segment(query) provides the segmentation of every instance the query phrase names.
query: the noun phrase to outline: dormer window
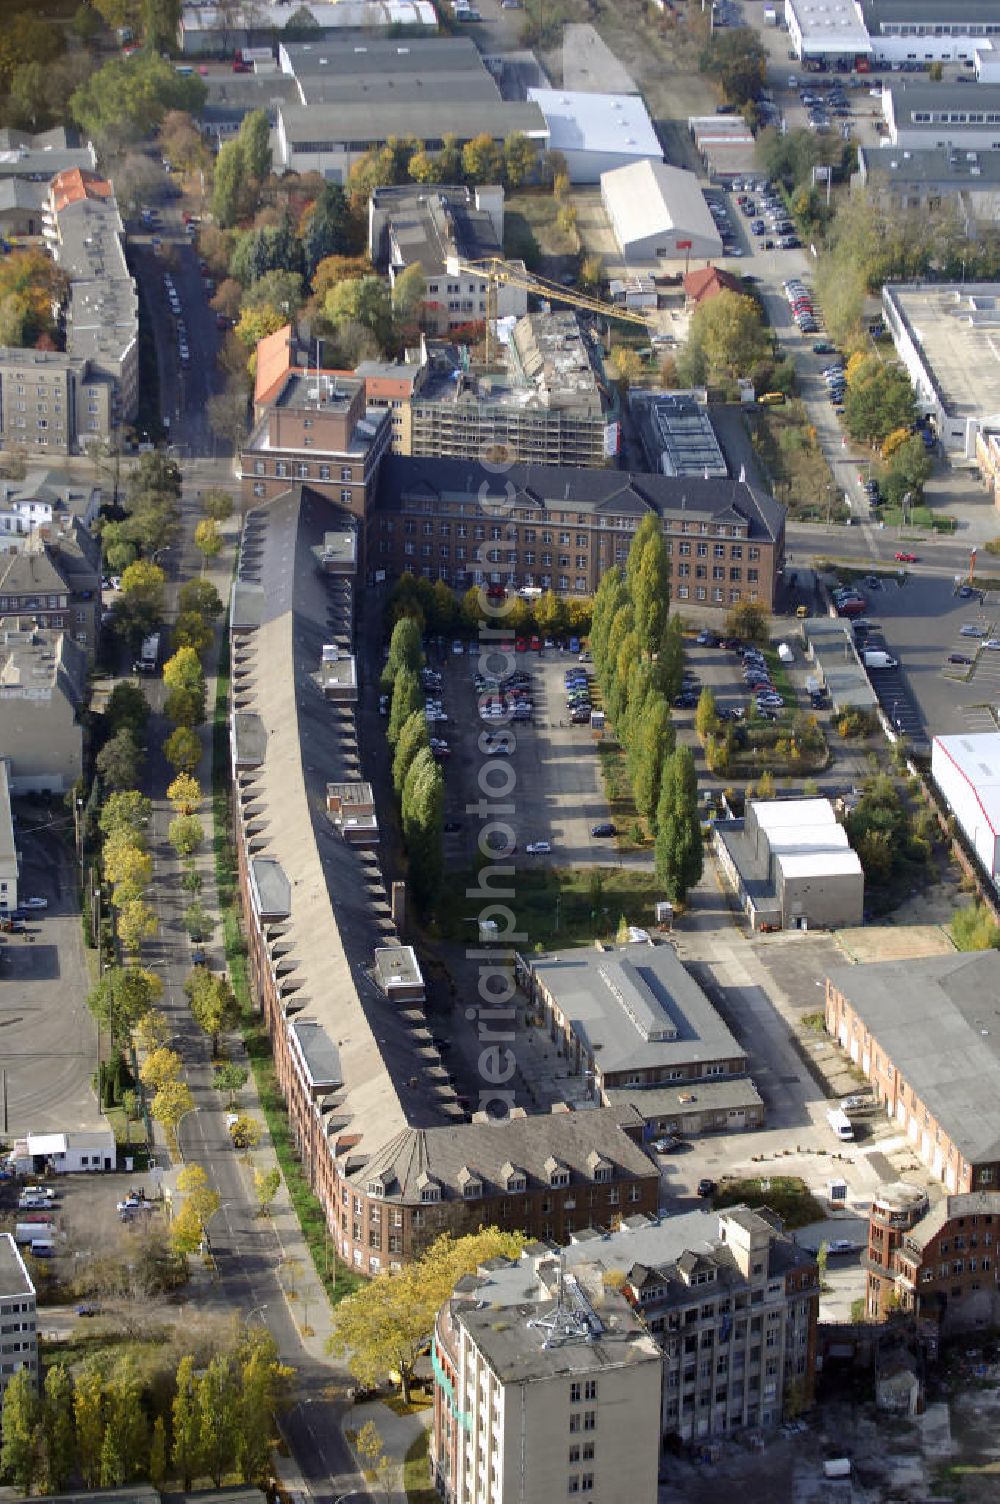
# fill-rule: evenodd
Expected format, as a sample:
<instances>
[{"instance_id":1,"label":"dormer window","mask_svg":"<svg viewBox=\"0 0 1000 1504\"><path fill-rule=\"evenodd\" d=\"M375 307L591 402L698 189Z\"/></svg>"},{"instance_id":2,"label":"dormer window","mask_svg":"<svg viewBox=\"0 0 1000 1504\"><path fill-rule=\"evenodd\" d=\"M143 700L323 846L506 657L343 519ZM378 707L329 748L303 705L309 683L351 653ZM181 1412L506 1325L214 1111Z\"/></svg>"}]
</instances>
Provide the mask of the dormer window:
<instances>
[{"instance_id":1,"label":"dormer window","mask_svg":"<svg viewBox=\"0 0 1000 1504\"><path fill-rule=\"evenodd\" d=\"M367 1182L367 1194L372 1197L379 1198L384 1198L385 1194L385 1185L383 1179L377 1178Z\"/></svg>"},{"instance_id":2,"label":"dormer window","mask_svg":"<svg viewBox=\"0 0 1000 1504\"><path fill-rule=\"evenodd\" d=\"M439 1202L441 1198L440 1184L425 1173L418 1178L417 1184L421 1202L425 1204Z\"/></svg>"},{"instance_id":3,"label":"dormer window","mask_svg":"<svg viewBox=\"0 0 1000 1504\"><path fill-rule=\"evenodd\" d=\"M568 1186L570 1182L570 1172L566 1166L551 1156L545 1162L544 1168L550 1187L556 1188Z\"/></svg>"},{"instance_id":4,"label":"dormer window","mask_svg":"<svg viewBox=\"0 0 1000 1504\"><path fill-rule=\"evenodd\" d=\"M526 1189L527 1182L525 1173L518 1167L514 1166L512 1162L508 1161L501 1166L500 1173L500 1180L506 1191L510 1193L523 1193Z\"/></svg>"},{"instance_id":5,"label":"dormer window","mask_svg":"<svg viewBox=\"0 0 1000 1504\"><path fill-rule=\"evenodd\" d=\"M468 1166L463 1166L459 1172L457 1180L464 1198L469 1199L475 1199L482 1195L482 1180L470 1170Z\"/></svg>"}]
</instances>

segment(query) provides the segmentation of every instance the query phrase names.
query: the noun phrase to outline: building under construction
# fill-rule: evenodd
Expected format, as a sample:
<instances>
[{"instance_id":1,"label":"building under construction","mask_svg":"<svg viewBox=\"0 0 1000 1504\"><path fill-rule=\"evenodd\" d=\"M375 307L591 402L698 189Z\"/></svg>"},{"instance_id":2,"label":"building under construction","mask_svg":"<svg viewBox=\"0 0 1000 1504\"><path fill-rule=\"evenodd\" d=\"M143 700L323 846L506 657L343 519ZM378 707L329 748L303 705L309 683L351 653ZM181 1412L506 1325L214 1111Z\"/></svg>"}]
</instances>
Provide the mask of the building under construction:
<instances>
[{"instance_id":1,"label":"building under construction","mask_svg":"<svg viewBox=\"0 0 1000 1504\"><path fill-rule=\"evenodd\" d=\"M491 451L527 463L595 468L613 464L618 451L618 427L611 410L611 390L605 378L600 340L573 311L526 315L518 320L502 350L503 367L487 374L465 369L461 354L450 347L430 351L427 379L409 401L409 419L394 429L394 451L417 456L475 458Z\"/></svg>"}]
</instances>

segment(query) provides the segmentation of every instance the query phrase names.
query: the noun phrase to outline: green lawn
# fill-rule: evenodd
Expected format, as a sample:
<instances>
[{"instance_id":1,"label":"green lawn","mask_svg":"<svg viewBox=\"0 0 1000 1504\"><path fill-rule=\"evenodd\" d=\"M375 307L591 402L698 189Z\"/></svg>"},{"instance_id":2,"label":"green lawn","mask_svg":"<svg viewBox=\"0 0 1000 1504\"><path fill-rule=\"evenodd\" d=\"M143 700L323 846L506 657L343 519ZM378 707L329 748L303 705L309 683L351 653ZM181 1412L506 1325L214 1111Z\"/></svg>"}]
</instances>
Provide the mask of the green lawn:
<instances>
[{"instance_id":1,"label":"green lawn","mask_svg":"<svg viewBox=\"0 0 1000 1504\"><path fill-rule=\"evenodd\" d=\"M407 1452L404 1464L404 1487L408 1504L438 1504L439 1495L429 1483L428 1462L428 1449L429 1435L427 1429L422 1429L421 1433L410 1446Z\"/></svg>"},{"instance_id":2,"label":"green lawn","mask_svg":"<svg viewBox=\"0 0 1000 1504\"><path fill-rule=\"evenodd\" d=\"M547 256L572 256L578 251L579 243L577 234L561 229L557 221L560 205L549 189L538 188L515 191L507 195L504 218L504 248L507 258L522 258L530 270L542 270L541 264Z\"/></svg>"},{"instance_id":3,"label":"green lawn","mask_svg":"<svg viewBox=\"0 0 1000 1504\"><path fill-rule=\"evenodd\" d=\"M603 784L610 817L619 830L618 845L620 850L629 851L651 847L651 841L647 827L636 809L630 785L625 752L615 740L605 739L599 743L597 748Z\"/></svg>"},{"instance_id":4,"label":"green lawn","mask_svg":"<svg viewBox=\"0 0 1000 1504\"><path fill-rule=\"evenodd\" d=\"M715 1209L743 1204L753 1208L767 1206L781 1218L789 1231L823 1219L826 1215L823 1208L800 1178L776 1175L762 1178L738 1179L724 1179L712 1200Z\"/></svg>"},{"instance_id":5,"label":"green lawn","mask_svg":"<svg viewBox=\"0 0 1000 1504\"><path fill-rule=\"evenodd\" d=\"M614 939L622 916L628 923L648 927L654 923L654 904L664 893L653 871L615 866L599 866L577 869L536 867L517 870L509 885L516 896L502 901L509 903L517 919L517 929L528 937L521 947L527 951L592 944L596 938ZM465 890L476 886L475 872L456 874L441 902L439 915L442 935L457 942L475 940L477 901L465 898Z\"/></svg>"}]
</instances>

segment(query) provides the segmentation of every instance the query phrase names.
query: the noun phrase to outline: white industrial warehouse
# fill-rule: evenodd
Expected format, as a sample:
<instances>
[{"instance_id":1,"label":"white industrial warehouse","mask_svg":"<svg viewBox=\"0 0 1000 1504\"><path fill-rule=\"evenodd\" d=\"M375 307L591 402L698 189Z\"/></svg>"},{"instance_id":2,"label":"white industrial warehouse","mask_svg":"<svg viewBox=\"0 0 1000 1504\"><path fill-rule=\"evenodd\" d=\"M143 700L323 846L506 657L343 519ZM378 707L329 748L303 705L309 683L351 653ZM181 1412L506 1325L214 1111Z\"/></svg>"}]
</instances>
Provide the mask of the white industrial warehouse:
<instances>
[{"instance_id":1,"label":"white industrial warehouse","mask_svg":"<svg viewBox=\"0 0 1000 1504\"><path fill-rule=\"evenodd\" d=\"M601 197L624 260L631 267L658 265L662 260L683 258L712 259L722 256L722 240L695 174L648 158L601 174Z\"/></svg>"},{"instance_id":2,"label":"white industrial warehouse","mask_svg":"<svg viewBox=\"0 0 1000 1504\"><path fill-rule=\"evenodd\" d=\"M639 95L574 92L529 87L526 100L540 108L549 134L548 147L564 156L571 181L578 184L599 182L603 173L645 158L662 161L662 150L654 126Z\"/></svg>"},{"instance_id":3,"label":"white industrial warehouse","mask_svg":"<svg viewBox=\"0 0 1000 1504\"><path fill-rule=\"evenodd\" d=\"M932 744L931 773L935 785L991 880L996 884L1000 865L1000 733L988 732L963 735L936 736Z\"/></svg>"}]
</instances>

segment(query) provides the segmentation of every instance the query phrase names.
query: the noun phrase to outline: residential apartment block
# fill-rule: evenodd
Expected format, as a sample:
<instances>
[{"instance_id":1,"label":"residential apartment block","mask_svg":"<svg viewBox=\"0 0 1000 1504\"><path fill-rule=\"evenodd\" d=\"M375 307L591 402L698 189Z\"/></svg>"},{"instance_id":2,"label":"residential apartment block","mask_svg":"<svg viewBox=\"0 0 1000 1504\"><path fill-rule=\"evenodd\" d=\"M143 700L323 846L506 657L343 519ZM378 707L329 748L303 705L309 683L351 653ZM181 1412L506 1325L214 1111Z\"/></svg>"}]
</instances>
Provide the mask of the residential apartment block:
<instances>
[{"instance_id":1,"label":"residential apartment block","mask_svg":"<svg viewBox=\"0 0 1000 1504\"><path fill-rule=\"evenodd\" d=\"M391 422L385 410L367 407L364 382L327 371L312 372L290 364L291 332L287 327L261 343L255 400L259 418L241 453L243 505L248 506L283 495L293 482L306 481L363 524L372 508L381 461L391 446ZM363 552L366 532L363 525L359 536Z\"/></svg>"},{"instance_id":2,"label":"residential apartment block","mask_svg":"<svg viewBox=\"0 0 1000 1504\"><path fill-rule=\"evenodd\" d=\"M363 802L354 705L325 694L324 664L353 654L353 580L342 539L358 525L350 513L309 485L299 484L247 515L231 614L233 672L232 767L236 843L253 993L269 1028L297 1151L326 1216L340 1258L369 1275L400 1266L443 1230L462 1232L493 1224L560 1239L582 1224L609 1226L625 1214L656 1210L659 1174L641 1147L642 1118L630 1107L529 1116L516 1109L502 1122L488 1115L510 1104L487 1081L470 1123L428 1028L421 971L415 953L399 938L400 893L388 894L373 846L352 841L343 803Z\"/></svg>"},{"instance_id":3,"label":"residential apartment block","mask_svg":"<svg viewBox=\"0 0 1000 1504\"><path fill-rule=\"evenodd\" d=\"M836 1039L873 1089L877 1100L922 1162L951 1194L988 1190L1000 1186L1000 1064L997 1032L988 1025L989 1001L1000 989L1000 954L990 951L840 967L826 978L825 1019L827 1032Z\"/></svg>"},{"instance_id":4,"label":"residential apartment block","mask_svg":"<svg viewBox=\"0 0 1000 1504\"><path fill-rule=\"evenodd\" d=\"M598 339L573 313L528 314L518 320L502 350L503 363L495 369L466 371L456 345L422 340L418 361L397 365L370 362L359 366L356 375L365 379L368 403L389 408L393 425L393 453L403 455L602 468L614 463L619 437Z\"/></svg>"},{"instance_id":5,"label":"residential apartment block","mask_svg":"<svg viewBox=\"0 0 1000 1504\"><path fill-rule=\"evenodd\" d=\"M0 618L0 759L6 760L10 791L15 794L46 791L57 796L66 793L83 774L83 728L80 716L86 691L87 659L83 648L74 642L67 631L39 629L33 618L4 616Z\"/></svg>"},{"instance_id":6,"label":"residential apartment block","mask_svg":"<svg viewBox=\"0 0 1000 1504\"><path fill-rule=\"evenodd\" d=\"M517 1262L495 1261L463 1280L438 1316L432 1354L436 1392L430 1452L437 1487L447 1501L485 1501L492 1463L497 1497L544 1501L575 1491L646 1500L655 1492L633 1484L634 1468L648 1466L668 1440L694 1441L773 1426L813 1401L820 1274L814 1256L797 1246L771 1212L737 1207L654 1218L633 1216L609 1234L584 1229L564 1247L529 1245ZM622 1371L615 1352L628 1348L631 1331L613 1301L619 1292L657 1346L660 1375L643 1366ZM574 1318L591 1326L592 1357L589 1372L571 1373ZM503 1492L510 1457L525 1459L526 1494ZM529 1460L547 1430L548 1461L536 1476ZM609 1463L621 1469L617 1487L597 1480L597 1468ZM627 1401L621 1389L639 1377L645 1399ZM595 1476L589 1488L571 1482L578 1468ZM626 1460L617 1452L624 1434L631 1439L633 1456ZM549 1348L536 1348L534 1334L548 1334ZM492 1420L492 1436L480 1432L484 1418ZM615 1412L627 1404L627 1420ZM618 1376L605 1388L605 1374Z\"/></svg>"},{"instance_id":7,"label":"residential apartment block","mask_svg":"<svg viewBox=\"0 0 1000 1504\"><path fill-rule=\"evenodd\" d=\"M40 522L26 532L4 527L0 512L0 614L33 619L40 628L66 631L83 651L89 663L94 661L100 627L101 599L101 545L76 516L60 513L52 522ZM20 521L24 514L19 512L14 514Z\"/></svg>"},{"instance_id":8,"label":"residential apartment block","mask_svg":"<svg viewBox=\"0 0 1000 1504\"><path fill-rule=\"evenodd\" d=\"M6 449L23 450L30 455L67 455L79 450L82 435L90 435L102 441L114 430L115 396L113 382L86 358L62 352L0 347L0 436Z\"/></svg>"},{"instance_id":9,"label":"residential apartment block","mask_svg":"<svg viewBox=\"0 0 1000 1504\"><path fill-rule=\"evenodd\" d=\"M488 1275L464 1280L437 1318L433 1350L435 1398L431 1453L435 1485L447 1504L534 1504L574 1495L647 1501L655 1498L658 1477L661 1365L658 1347L620 1292L604 1282L602 1269L579 1265L563 1277L552 1259L528 1276L522 1298L493 1300L493 1282Z\"/></svg>"},{"instance_id":10,"label":"residential apartment block","mask_svg":"<svg viewBox=\"0 0 1000 1504\"><path fill-rule=\"evenodd\" d=\"M41 225L50 253L69 278L65 352L0 347L0 442L6 447L37 455L71 454L84 450L88 444L108 442L136 417L138 402L138 294L124 255L124 229L110 183L92 172L74 168L57 173L50 182Z\"/></svg>"},{"instance_id":11,"label":"residential apartment block","mask_svg":"<svg viewBox=\"0 0 1000 1504\"><path fill-rule=\"evenodd\" d=\"M30 1371L37 1387L38 1375L38 1345L35 1289L11 1233L0 1233L0 1400L14 1374L24 1367Z\"/></svg>"},{"instance_id":12,"label":"residential apartment block","mask_svg":"<svg viewBox=\"0 0 1000 1504\"><path fill-rule=\"evenodd\" d=\"M931 1323L942 1333L973 1327L994 1327L1000 1310L1000 1261L1000 1191L982 1191L946 1196L930 1206L924 1189L902 1181L879 1187L869 1215L866 1303L869 1320L885 1320L896 1309L914 1316L924 1325Z\"/></svg>"},{"instance_id":13,"label":"residential apartment block","mask_svg":"<svg viewBox=\"0 0 1000 1504\"><path fill-rule=\"evenodd\" d=\"M489 311L487 278L469 268L476 262L503 258L504 188L431 185L376 188L369 202L368 253L375 267L387 271L392 285L407 268L419 267L425 281L425 294L421 307L421 326L439 335L462 326L483 324ZM519 317L527 313L527 290L503 283L497 287L494 317ZM525 275L524 262L513 260L506 265Z\"/></svg>"}]
</instances>

